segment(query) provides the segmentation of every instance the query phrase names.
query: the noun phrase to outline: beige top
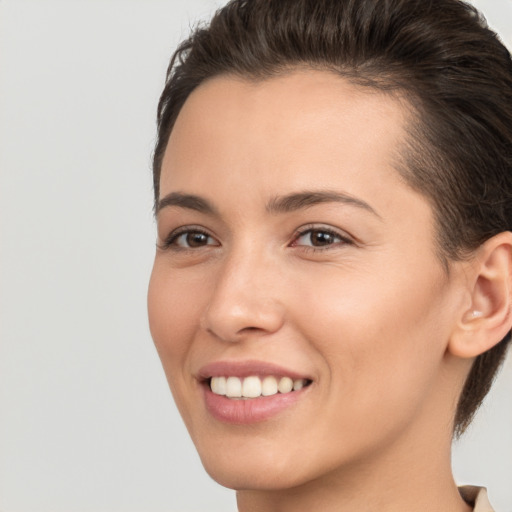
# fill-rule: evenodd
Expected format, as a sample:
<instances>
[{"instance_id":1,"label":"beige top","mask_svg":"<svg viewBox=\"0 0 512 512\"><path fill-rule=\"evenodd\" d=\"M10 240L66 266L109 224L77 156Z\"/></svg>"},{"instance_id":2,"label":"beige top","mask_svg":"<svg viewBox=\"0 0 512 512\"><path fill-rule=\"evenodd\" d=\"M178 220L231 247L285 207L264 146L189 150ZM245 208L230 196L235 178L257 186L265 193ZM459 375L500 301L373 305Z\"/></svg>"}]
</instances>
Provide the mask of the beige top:
<instances>
[{"instance_id":1,"label":"beige top","mask_svg":"<svg viewBox=\"0 0 512 512\"><path fill-rule=\"evenodd\" d=\"M494 512L494 510L490 504L488 499L487 492L486 488L473 486L463 486L458 488L461 495L464 499L469 504L474 507L474 512Z\"/></svg>"}]
</instances>

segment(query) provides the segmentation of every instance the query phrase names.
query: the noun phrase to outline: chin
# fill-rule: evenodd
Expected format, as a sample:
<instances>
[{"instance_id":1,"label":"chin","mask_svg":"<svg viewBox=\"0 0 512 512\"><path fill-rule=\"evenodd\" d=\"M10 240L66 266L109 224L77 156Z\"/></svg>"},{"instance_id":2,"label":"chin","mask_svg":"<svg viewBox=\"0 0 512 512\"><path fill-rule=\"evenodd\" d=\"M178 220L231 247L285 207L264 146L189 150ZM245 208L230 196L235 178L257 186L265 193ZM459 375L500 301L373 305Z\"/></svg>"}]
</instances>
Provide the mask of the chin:
<instances>
[{"instance_id":1,"label":"chin","mask_svg":"<svg viewBox=\"0 0 512 512\"><path fill-rule=\"evenodd\" d=\"M244 467L228 467L226 464L218 463L212 464L204 464L205 469L211 478L221 485L234 490L281 490L295 487L305 483L309 480L305 475L297 475L288 468L285 470L276 469L269 465L253 464L244 464Z\"/></svg>"},{"instance_id":2,"label":"chin","mask_svg":"<svg viewBox=\"0 0 512 512\"><path fill-rule=\"evenodd\" d=\"M281 440L281 449L275 444L260 442L256 438L245 441L254 443L253 449L247 449L247 445L243 447L232 446L224 450L212 450L208 447L198 447L201 460L206 471L212 479L222 486L238 491L246 490L263 491L274 491L291 489L303 486L327 475L350 467L352 463L348 460L344 463L340 460L343 456L337 458L327 457L315 457L304 443L295 443L290 447L290 440Z\"/></svg>"},{"instance_id":3,"label":"chin","mask_svg":"<svg viewBox=\"0 0 512 512\"><path fill-rule=\"evenodd\" d=\"M242 447L228 446L222 450L213 450L199 446L198 451L203 465L209 476L222 486L236 490L273 490L291 488L302 484L311 478L311 464L304 465L304 453L301 461L290 457L290 453L284 453L274 447L263 448L256 440L249 440L245 443L255 442L253 449L248 449L246 445Z\"/></svg>"}]
</instances>

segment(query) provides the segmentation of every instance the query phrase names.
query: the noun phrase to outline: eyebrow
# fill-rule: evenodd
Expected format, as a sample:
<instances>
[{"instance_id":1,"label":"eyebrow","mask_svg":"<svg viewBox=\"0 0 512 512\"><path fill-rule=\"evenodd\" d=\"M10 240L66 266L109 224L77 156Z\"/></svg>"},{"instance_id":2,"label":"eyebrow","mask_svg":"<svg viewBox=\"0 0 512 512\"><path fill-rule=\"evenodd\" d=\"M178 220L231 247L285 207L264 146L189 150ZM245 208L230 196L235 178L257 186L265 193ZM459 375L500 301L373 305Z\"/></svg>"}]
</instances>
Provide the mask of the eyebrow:
<instances>
[{"instance_id":1,"label":"eyebrow","mask_svg":"<svg viewBox=\"0 0 512 512\"><path fill-rule=\"evenodd\" d=\"M369 204L362 200L353 196L335 191L325 191L305 191L297 193L293 193L288 195L275 197L270 200L267 205L267 211L271 213L285 213L303 209L314 206L318 204L335 202L357 207L365 210L380 218L380 216Z\"/></svg>"},{"instance_id":2,"label":"eyebrow","mask_svg":"<svg viewBox=\"0 0 512 512\"><path fill-rule=\"evenodd\" d=\"M157 202L156 214L165 207L174 206L189 209L203 213L213 215L218 215L217 209L207 200L199 196L191 194L186 194L178 192L174 192L167 195Z\"/></svg>"},{"instance_id":3,"label":"eyebrow","mask_svg":"<svg viewBox=\"0 0 512 512\"><path fill-rule=\"evenodd\" d=\"M335 202L357 207L365 210L380 218L380 216L369 204L362 200L353 196L344 193L333 191L304 191L281 196L277 196L270 199L266 206L267 213L276 214L285 213L305 209L323 203L330 203ZM156 214L164 208L172 206L188 209L211 215L219 216L219 212L210 201L197 195L172 192L157 202Z\"/></svg>"}]
</instances>

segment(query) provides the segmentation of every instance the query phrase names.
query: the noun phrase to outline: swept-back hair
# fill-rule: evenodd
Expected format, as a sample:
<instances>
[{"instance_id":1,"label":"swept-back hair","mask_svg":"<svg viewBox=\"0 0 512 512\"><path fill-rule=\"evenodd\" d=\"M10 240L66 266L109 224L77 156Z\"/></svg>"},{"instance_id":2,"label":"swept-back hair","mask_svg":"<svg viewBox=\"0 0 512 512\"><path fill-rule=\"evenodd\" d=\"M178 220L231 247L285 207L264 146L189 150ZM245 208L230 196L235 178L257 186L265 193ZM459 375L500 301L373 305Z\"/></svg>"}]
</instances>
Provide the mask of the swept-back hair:
<instances>
[{"instance_id":1,"label":"swept-back hair","mask_svg":"<svg viewBox=\"0 0 512 512\"><path fill-rule=\"evenodd\" d=\"M448 272L450 261L466 257L487 239L500 232L512 230L512 62L510 54L476 9L461 0L233 0L217 12L208 25L197 28L173 55L158 108L158 134L153 163L155 202L158 202L161 165L168 140L180 110L192 91L206 80L221 75L230 74L257 81L288 72L296 67L329 70L360 86L400 95L407 100L413 118L401 152L403 160L397 169L409 185L429 199L435 215L438 253ZM455 418L455 431L458 435L466 428L489 389L505 354L510 332L503 341L476 359L461 395Z\"/></svg>"}]
</instances>

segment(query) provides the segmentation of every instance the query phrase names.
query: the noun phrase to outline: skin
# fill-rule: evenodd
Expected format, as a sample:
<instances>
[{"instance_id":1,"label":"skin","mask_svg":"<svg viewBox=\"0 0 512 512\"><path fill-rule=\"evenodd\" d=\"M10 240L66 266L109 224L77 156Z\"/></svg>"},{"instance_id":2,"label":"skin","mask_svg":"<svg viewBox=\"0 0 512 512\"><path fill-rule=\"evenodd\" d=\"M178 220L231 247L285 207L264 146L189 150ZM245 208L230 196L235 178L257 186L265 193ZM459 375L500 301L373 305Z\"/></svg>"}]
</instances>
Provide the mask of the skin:
<instances>
[{"instance_id":1,"label":"skin","mask_svg":"<svg viewBox=\"0 0 512 512\"><path fill-rule=\"evenodd\" d=\"M299 70L264 81L252 82L228 76L218 77L201 85L187 100L173 129L162 165L160 200L172 193L192 194L212 204L215 214L180 205L165 205L157 212L158 244L148 297L150 328L174 397L207 472L221 484L237 490L239 511L457 511L471 510L459 495L451 475L450 452L454 408L472 360L454 356L449 349L453 331L470 302L465 262L454 263L446 273L436 253L432 210L427 200L404 183L394 166L409 123L407 105L396 98L359 88L328 72ZM206 410L197 376L200 367L213 361L242 361L250 359L275 363L312 377L313 382L297 403L269 420L249 425L231 425L214 419ZM306 191L336 192L353 200L329 201L293 209L268 210L269 203L276 198ZM207 233L196 247L188 247L186 234L165 245L169 235L186 226ZM334 233L316 247L310 228Z\"/></svg>"}]
</instances>

